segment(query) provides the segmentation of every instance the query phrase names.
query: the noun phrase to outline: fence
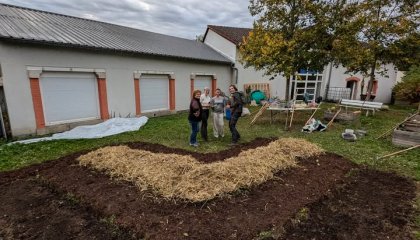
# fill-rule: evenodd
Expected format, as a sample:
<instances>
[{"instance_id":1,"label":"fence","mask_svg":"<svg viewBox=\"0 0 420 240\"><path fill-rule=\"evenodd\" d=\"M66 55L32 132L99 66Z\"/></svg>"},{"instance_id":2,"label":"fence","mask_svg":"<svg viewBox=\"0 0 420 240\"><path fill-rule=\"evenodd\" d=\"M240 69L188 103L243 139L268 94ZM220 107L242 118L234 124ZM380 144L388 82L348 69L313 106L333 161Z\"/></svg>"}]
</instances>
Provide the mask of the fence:
<instances>
[{"instance_id":1,"label":"fence","mask_svg":"<svg viewBox=\"0 0 420 240\"><path fill-rule=\"evenodd\" d=\"M251 83L249 84L244 84L244 91L245 93L248 88L252 89L251 90L251 92L255 90L259 90L263 92L267 98L270 98L270 87L269 83Z\"/></svg>"},{"instance_id":2,"label":"fence","mask_svg":"<svg viewBox=\"0 0 420 240\"><path fill-rule=\"evenodd\" d=\"M341 100L342 99L350 99L351 91L351 89L350 88L340 87L331 87L327 89L327 94L326 101L330 101L337 102Z\"/></svg>"}]
</instances>

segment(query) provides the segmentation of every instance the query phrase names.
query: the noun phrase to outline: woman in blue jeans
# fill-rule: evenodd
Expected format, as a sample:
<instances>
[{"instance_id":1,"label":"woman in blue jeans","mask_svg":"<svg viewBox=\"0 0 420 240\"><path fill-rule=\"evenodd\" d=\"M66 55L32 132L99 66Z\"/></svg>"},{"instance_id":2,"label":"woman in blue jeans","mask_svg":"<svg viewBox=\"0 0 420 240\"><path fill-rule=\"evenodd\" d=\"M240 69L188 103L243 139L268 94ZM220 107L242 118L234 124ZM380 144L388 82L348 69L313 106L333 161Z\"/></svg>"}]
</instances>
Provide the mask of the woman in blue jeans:
<instances>
[{"instance_id":1,"label":"woman in blue jeans","mask_svg":"<svg viewBox=\"0 0 420 240\"><path fill-rule=\"evenodd\" d=\"M193 97L190 103L190 107L189 112L188 119L191 126L192 131L189 142L190 146L198 147L197 136L197 135L199 131L199 124L201 120L202 116L202 112L203 110L200 101L201 91L196 89L193 93Z\"/></svg>"}]
</instances>

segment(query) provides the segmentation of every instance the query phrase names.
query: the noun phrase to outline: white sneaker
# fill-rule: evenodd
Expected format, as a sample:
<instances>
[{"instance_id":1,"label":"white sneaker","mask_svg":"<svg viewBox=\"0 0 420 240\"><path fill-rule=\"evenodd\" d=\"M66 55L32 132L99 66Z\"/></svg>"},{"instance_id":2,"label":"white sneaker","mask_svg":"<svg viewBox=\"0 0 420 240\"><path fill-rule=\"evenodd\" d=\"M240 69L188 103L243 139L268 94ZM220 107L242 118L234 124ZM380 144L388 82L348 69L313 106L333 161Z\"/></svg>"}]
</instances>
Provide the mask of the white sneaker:
<instances>
[{"instance_id":1,"label":"white sneaker","mask_svg":"<svg viewBox=\"0 0 420 240\"><path fill-rule=\"evenodd\" d=\"M197 143L190 143L189 145L194 147L198 147L200 145Z\"/></svg>"}]
</instances>

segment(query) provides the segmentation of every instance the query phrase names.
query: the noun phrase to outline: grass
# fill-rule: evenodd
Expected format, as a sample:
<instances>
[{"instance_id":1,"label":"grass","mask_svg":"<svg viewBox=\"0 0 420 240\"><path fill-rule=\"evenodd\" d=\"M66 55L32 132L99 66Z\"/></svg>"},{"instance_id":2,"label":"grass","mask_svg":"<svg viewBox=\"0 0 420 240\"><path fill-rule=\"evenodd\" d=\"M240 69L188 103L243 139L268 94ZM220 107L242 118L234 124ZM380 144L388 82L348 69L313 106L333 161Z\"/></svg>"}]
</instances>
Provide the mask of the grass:
<instances>
[{"instance_id":1,"label":"grass","mask_svg":"<svg viewBox=\"0 0 420 240\"><path fill-rule=\"evenodd\" d=\"M284 130L285 117L282 113L275 116L273 124L270 124L270 112L266 112L257 120L256 124L250 127L249 123L253 116L241 118L238 124L242 142L247 142L259 137L292 137L303 138L318 144L327 151L342 155L359 164L365 164L381 170L392 170L420 181L420 148L388 158L377 160L375 157L403 149L392 144L390 136L384 139L376 140L377 136L384 132L416 110L411 108L395 108L388 111L381 111L372 116L361 116L361 121L347 125L335 123L326 132L315 132L310 134L299 132L309 116L309 112L296 112L295 114L292 128L288 131ZM210 142L202 142L199 137L200 144L199 148L193 148L188 145L190 129L185 112L174 115L149 119L148 123L138 131L131 132L98 139L70 140L61 140L35 143L26 145L20 144L8 145L4 142L0 142L0 171L6 171L58 158L78 151L92 149L111 144L140 141L157 143L176 148L188 149L192 151L207 152L216 152L229 147L230 135L227 124L225 124L225 139L213 139L211 121L209 121ZM340 134L347 128L367 130L368 135L355 142L348 142L342 139ZM320 110L315 117L320 120L324 111ZM324 104L323 108L331 107L331 104ZM251 108L251 112L256 112L259 108Z\"/></svg>"}]
</instances>

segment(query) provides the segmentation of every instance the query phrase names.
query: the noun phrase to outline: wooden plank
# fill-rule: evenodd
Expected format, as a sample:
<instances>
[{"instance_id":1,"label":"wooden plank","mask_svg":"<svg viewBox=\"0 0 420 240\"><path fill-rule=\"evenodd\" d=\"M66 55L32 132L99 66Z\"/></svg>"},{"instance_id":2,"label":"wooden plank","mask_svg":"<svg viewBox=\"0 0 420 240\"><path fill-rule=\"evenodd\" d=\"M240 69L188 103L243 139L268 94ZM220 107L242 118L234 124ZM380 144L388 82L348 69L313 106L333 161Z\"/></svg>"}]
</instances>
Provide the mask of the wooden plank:
<instances>
[{"instance_id":1,"label":"wooden plank","mask_svg":"<svg viewBox=\"0 0 420 240\"><path fill-rule=\"evenodd\" d=\"M401 146L412 146L420 144L420 133L416 132L411 132L399 130L394 130L392 141L393 144Z\"/></svg>"},{"instance_id":2,"label":"wooden plank","mask_svg":"<svg viewBox=\"0 0 420 240\"><path fill-rule=\"evenodd\" d=\"M417 112L408 117L401 122L398 123L378 137L375 139L380 139L382 137L386 136L394 130L396 130L397 127L402 124L417 116L418 114L418 110Z\"/></svg>"}]
</instances>

